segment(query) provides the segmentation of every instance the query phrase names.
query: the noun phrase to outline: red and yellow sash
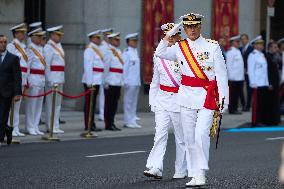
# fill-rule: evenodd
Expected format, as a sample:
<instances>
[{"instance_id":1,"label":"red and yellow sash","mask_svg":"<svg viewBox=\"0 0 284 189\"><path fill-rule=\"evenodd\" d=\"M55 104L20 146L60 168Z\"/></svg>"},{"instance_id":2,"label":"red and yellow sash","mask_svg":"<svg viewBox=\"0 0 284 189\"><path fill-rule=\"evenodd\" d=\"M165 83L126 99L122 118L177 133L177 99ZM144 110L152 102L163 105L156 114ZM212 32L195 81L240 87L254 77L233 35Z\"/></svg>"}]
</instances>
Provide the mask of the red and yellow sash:
<instances>
[{"instance_id":1,"label":"red and yellow sash","mask_svg":"<svg viewBox=\"0 0 284 189\"><path fill-rule=\"evenodd\" d=\"M90 46L93 50L101 59L103 62L103 55L100 50L92 46Z\"/></svg>"},{"instance_id":2,"label":"red and yellow sash","mask_svg":"<svg viewBox=\"0 0 284 189\"><path fill-rule=\"evenodd\" d=\"M111 48L111 50L114 55L114 57L115 55L123 66L124 63L121 57L117 51L113 48Z\"/></svg>"},{"instance_id":3,"label":"red and yellow sash","mask_svg":"<svg viewBox=\"0 0 284 189\"><path fill-rule=\"evenodd\" d=\"M30 48L39 59L42 64L46 67L46 63L43 57L37 50L32 47L30 47Z\"/></svg>"},{"instance_id":4,"label":"red and yellow sash","mask_svg":"<svg viewBox=\"0 0 284 189\"><path fill-rule=\"evenodd\" d=\"M202 79L208 80L207 76L206 75L201 68L198 62L192 52L190 48L187 40L183 40L178 42L180 48L188 64L191 69L192 72L194 73L195 77Z\"/></svg>"},{"instance_id":5,"label":"red and yellow sash","mask_svg":"<svg viewBox=\"0 0 284 189\"><path fill-rule=\"evenodd\" d=\"M23 57L26 62L28 61L28 57L25 52L21 47L19 44L15 43L13 43L16 49L21 53Z\"/></svg>"},{"instance_id":6,"label":"red and yellow sash","mask_svg":"<svg viewBox=\"0 0 284 189\"><path fill-rule=\"evenodd\" d=\"M219 97L217 84L216 80L210 81L200 66L198 62L192 52L190 48L187 40L183 40L178 42L178 44L187 63L195 76L194 78L188 76L182 75L182 84L187 86L196 87L203 87L207 92L206 98L204 103L204 107L208 109L215 110L218 108L217 103L219 101Z\"/></svg>"},{"instance_id":7,"label":"red and yellow sash","mask_svg":"<svg viewBox=\"0 0 284 189\"><path fill-rule=\"evenodd\" d=\"M61 50L57 47L55 47L57 46L52 43L49 44L59 53L59 54L64 61L64 55Z\"/></svg>"}]
</instances>

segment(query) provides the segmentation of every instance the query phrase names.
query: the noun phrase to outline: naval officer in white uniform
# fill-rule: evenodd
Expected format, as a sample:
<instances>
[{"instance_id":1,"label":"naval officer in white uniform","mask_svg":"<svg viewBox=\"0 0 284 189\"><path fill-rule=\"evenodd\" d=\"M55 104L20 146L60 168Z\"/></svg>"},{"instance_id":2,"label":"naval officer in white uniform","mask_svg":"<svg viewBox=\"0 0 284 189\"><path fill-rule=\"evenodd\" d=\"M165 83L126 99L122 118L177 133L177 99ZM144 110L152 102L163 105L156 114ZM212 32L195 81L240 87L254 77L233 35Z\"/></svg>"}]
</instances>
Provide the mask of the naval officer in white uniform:
<instances>
[{"instance_id":1,"label":"naval officer in white uniform","mask_svg":"<svg viewBox=\"0 0 284 189\"><path fill-rule=\"evenodd\" d=\"M163 164L164 155L166 150L169 129L173 127L174 131L176 146L176 150L175 173L173 177L174 179L185 178L187 175L187 171L185 157L185 145L183 136L183 132L180 119L180 107L177 103L177 93L179 89L181 76L181 71L178 63L173 61L164 59L154 56L153 60L154 62L154 72L151 84L150 85L149 98L149 102L151 109L155 114L156 131L154 140L154 144L152 149L147 160L146 168L149 169L144 171L144 175L150 177L158 178L162 178ZM180 40L180 30L177 30L175 34L170 38L170 45L174 44L176 41ZM174 23L168 23L161 26L164 36L174 25Z\"/></svg>"},{"instance_id":2,"label":"naval officer in white uniform","mask_svg":"<svg viewBox=\"0 0 284 189\"><path fill-rule=\"evenodd\" d=\"M141 85L140 72L140 60L137 48L138 42L138 33L133 33L126 35L125 39L128 46L124 51L122 55L122 56L124 63L123 71L124 89L124 97L123 101L124 113L124 119L125 127L132 128L141 128L141 127L136 121L137 104L138 100L139 90Z\"/></svg>"},{"instance_id":3,"label":"naval officer in white uniform","mask_svg":"<svg viewBox=\"0 0 284 189\"><path fill-rule=\"evenodd\" d=\"M229 93L227 71L225 61L219 45L216 41L202 37L201 32L201 25L203 16L195 13L191 13L181 17L182 21L170 31L167 34L157 47L155 55L161 58L177 61L180 65L182 74L181 85L178 92L177 101L181 108L181 122L183 129L186 148L186 155L188 171L188 177L193 178L185 185L191 187L198 186L202 186L206 184L206 171L210 169L208 165L209 157L210 138L209 135L213 120L214 111L218 111L217 103L221 104L224 97L224 109L228 107ZM168 48L170 36L176 32L182 24L187 38L176 43L172 48Z\"/></svg>"}]
</instances>

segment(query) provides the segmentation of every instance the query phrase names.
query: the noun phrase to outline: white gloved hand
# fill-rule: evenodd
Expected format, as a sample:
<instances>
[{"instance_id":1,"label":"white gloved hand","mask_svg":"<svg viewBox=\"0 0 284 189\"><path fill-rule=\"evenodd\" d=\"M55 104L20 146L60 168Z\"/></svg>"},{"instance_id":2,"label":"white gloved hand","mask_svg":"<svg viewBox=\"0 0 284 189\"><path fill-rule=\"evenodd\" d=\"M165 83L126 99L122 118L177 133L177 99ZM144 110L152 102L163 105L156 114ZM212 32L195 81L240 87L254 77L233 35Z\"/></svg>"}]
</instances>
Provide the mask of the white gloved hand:
<instances>
[{"instance_id":1,"label":"white gloved hand","mask_svg":"<svg viewBox=\"0 0 284 189\"><path fill-rule=\"evenodd\" d=\"M176 34L178 31L183 22L182 21L177 24L175 24L175 26L169 31L168 31L166 35L170 36L170 37Z\"/></svg>"},{"instance_id":2,"label":"white gloved hand","mask_svg":"<svg viewBox=\"0 0 284 189\"><path fill-rule=\"evenodd\" d=\"M108 90L109 88L109 84L105 83L104 85L104 89Z\"/></svg>"}]
</instances>

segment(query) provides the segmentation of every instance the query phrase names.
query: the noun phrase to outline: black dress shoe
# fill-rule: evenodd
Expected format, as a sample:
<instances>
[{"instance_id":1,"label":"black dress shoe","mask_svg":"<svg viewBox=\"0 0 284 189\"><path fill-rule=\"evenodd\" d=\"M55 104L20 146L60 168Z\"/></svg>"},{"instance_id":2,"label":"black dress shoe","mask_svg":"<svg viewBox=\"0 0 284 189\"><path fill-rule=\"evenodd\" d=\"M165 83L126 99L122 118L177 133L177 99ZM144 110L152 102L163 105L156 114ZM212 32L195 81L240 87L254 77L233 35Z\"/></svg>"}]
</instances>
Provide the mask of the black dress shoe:
<instances>
[{"instance_id":1,"label":"black dress shoe","mask_svg":"<svg viewBox=\"0 0 284 189\"><path fill-rule=\"evenodd\" d=\"M121 131L121 129L115 126L115 125L111 126L117 131Z\"/></svg>"},{"instance_id":2,"label":"black dress shoe","mask_svg":"<svg viewBox=\"0 0 284 189\"><path fill-rule=\"evenodd\" d=\"M7 144L10 145L12 141L12 135L13 127L8 126L5 128L5 132L7 139Z\"/></svg>"},{"instance_id":3,"label":"black dress shoe","mask_svg":"<svg viewBox=\"0 0 284 189\"><path fill-rule=\"evenodd\" d=\"M59 123L62 124L66 124L66 121L59 119Z\"/></svg>"},{"instance_id":4,"label":"black dress shoe","mask_svg":"<svg viewBox=\"0 0 284 189\"><path fill-rule=\"evenodd\" d=\"M106 130L113 131L117 131L115 128L111 127L104 129Z\"/></svg>"},{"instance_id":5,"label":"black dress shoe","mask_svg":"<svg viewBox=\"0 0 284 189\"><path fill-rule=\"evenodd\" d=\"M242 112L236 111L233 111L229 112L229 114L233 114L238 115L242 114Z\"/></svg>"},{"instance_id":6,"label":"black dress shoe","mask_svg":"<svg viewBox=\"0 0 284 189\"><path fill-rule=\"evenodd\" d=\"M101 129L92 127L91 130L92 131L99 132L103 130Z\"/></svg>"}]
</instances>

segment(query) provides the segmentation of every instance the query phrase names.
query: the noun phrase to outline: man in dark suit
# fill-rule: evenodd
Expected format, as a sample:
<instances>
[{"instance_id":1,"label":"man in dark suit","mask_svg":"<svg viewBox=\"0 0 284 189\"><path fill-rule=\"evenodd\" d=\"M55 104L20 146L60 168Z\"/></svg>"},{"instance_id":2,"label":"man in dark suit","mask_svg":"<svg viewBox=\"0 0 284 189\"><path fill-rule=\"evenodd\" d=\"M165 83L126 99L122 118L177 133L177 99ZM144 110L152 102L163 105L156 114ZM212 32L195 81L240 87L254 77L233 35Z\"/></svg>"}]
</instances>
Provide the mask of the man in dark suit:
<instances>
[{"instance_id":1,"label":"man in dark suit","mask_svg":"<svg viewBox=\"0 0 284 189\"><path fill-rule=\"evenodd\" d=\"M252 89L251 88L249 85L249 80L247 72L247 62L249 54L253 51L253 47L249 43L249 39L247 34L243 34L241 35L241 39L242 47L240 49L243 57L245 70L245 77L247 93L246 105L247 106L242 109L245 111L249 111L251 106ZM242 100L241 98L241 101L244 101L244 99ZM243 105L243 102L242 103Z\"/></svg>"},{"instance_id":2,"label":"man in dark suit","mask_svg":"<svg viewBox=\"0 0 284 189\"><path fill-rule=\"evenodd\" d=\"M12 102L20 100L22 92L21 85L22 82L19 58L16 56L10 53L6 50L7 44L7 39L5 35L0 35L0 145L4 143L5 134L7 137L7 144L10 144L12 140L12 135L13 127L8 127L8 121L9 113L11 106Z\"/></svg>"}]
</instances>

